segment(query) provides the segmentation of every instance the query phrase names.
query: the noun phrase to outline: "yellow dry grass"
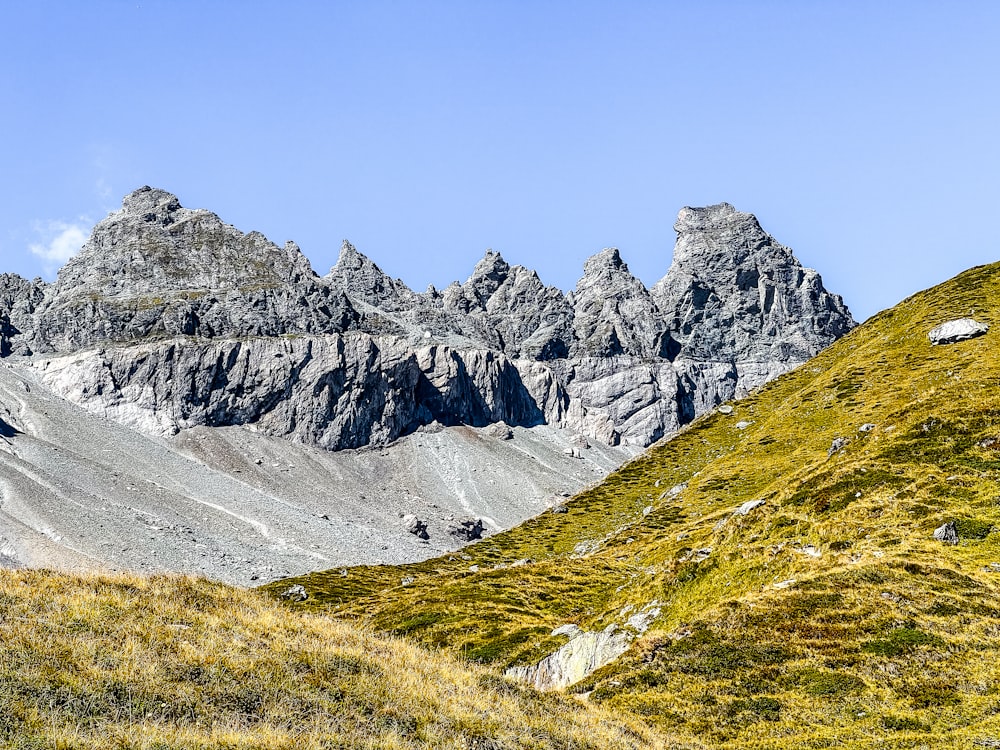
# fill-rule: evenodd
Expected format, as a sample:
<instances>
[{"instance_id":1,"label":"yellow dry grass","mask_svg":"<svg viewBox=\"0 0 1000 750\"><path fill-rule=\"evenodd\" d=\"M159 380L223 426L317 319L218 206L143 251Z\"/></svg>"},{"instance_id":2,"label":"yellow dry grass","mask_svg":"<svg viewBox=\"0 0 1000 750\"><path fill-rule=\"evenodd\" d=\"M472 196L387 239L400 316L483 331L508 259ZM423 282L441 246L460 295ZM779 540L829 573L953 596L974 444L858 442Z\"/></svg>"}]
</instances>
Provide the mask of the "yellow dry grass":
<instances>
[{"instance_id":1,"label":"yellow dry grass","mask_svg":"<svg viewBox=\"0 0 1000 750\"><path fill-rule=\"evenodd\" d=\"M395 638L380 638L319 615L293 613L258 594L190 577L74 576L44 572L3 571L0 578L0 743L5 748L274 748L468 749L531 748L638 748L675 746L634 719L615 718L607 711L571 698L541 695L471 666Z\"/></svg>"}]
</instances>

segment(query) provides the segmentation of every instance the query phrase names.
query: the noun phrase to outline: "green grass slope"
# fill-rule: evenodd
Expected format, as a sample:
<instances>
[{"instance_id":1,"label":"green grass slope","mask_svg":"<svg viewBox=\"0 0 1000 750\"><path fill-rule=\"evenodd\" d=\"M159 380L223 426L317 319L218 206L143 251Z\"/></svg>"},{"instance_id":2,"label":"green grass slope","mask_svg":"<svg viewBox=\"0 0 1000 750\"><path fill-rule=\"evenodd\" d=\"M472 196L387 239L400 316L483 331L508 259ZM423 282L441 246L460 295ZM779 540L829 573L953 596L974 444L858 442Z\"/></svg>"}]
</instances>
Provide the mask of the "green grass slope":
<instances>
[{"instance_id":1,"label":"green grass slope","mask_svg":"<svg viewBox=\"0 0 1000 750\"><path fill-rule=\"evenodd\" d=\"M258 593L187 577L72 576L40 572L0 571L0 747L28 750L79 748L165 750L174 748L400 750L408 749L497 750L504 748L587 750L690 747L668 741L633 718L615 718L610 712L566 696L543 695L456 660L396 639L378 638L343 623L305 613L290 612Z\"/></svg>"},{"instance_id":2,"label":"green grass slope","mask_svg":"<svg viewBox=\"0 0 1000 750\"><path fill-rule=\"evenodd\" d=\"M976 268L876 316L807 364L736 404L731 414L712 413L625 466L598 486L572 499L565 514L548 513L450 557L403 567L369 567L300 577L311 598L295 607L338 613L499 668L532 663L567 642L549 633L566 622L597 631L653 604L660 612L649 631L621 658L572 688L596 703L635 714L672 733L716 747L939 747L1000 746L1000 294L999 264ZM949 346L931 347L926 332L948 319L971 316L994 327L983 337ZM961 539L954 547L932 538L934 528L954 520ZM753 499L765 502L742 516L733 511ZM843 449L829 452L838 437L847 441ZM290 582L270 586L277 594Z\"/></svg>"}]
</instances>

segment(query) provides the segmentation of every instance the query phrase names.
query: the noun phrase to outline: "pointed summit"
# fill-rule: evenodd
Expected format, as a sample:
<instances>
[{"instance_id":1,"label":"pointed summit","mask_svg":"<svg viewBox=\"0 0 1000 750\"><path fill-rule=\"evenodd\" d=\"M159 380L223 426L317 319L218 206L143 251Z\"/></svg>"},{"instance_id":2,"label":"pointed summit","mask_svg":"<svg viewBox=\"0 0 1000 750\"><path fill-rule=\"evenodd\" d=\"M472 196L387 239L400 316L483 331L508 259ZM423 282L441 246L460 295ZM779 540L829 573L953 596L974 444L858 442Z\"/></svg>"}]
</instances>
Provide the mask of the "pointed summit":
<instances>
[{"instance_id":1,"label":"pointed summit","mask_svg":"<svg viewBox=\"0 0 1000 750\"><path fill-rule=\"evenodd\" d=\"M359 270L368 266L378 267L366 256L359 252L353 244L344 238L337 262L331 270L331 274L336 268L344 272L350 270Z\"/></svg>"},{"instance_id":2,"label":"pointed summit","mask_svg":"<svg viewBox=\"0 0 1000 750\"><path fill-rule=\"evenodd\" d=\"M697 361L718 361L722 351L734 362L746 365L768 363L768 378L784 365L785 370L809 359L855 325L841 297L828 293L816 271L802 267L789 248L782 245L762 229L756 217L736 210L728 202L701 208L685 207L679 212L675 226L678 235L669 272L652 288L654 298L682 346L681 357Z\"/></svg>"},{"instance_id":3,"label":"pointed summit","mask_svg":"<svg viewBox=\"0 0 1000 750\"><path fill-rule=\"evenodd\" d=\"M477 339L489 342L511 357L546 360L567 357L572 341L572 309L562 292L554 287L546 287L535 272L518 265L510 266L498 252L488 249L465 284L451 284L441 294L442 308L451 314L466 317L474 324L469 330Z\"/></svg>"},{"instance_id":4,"label":"pointed summit","mask_svg":"<svg viewBox=\"0 0 1000 750\"><path fill-rule=\"evenodd\" d=\"M295 243L289 242L280 247L258 232L243 233L206 209L185 209L172 193L145 186L124 197L122 207L96 225L84 246L60 271L37 313L37 333L42 346L60 351L99 341L122 341L144 336L183 335L217 336L266 335L307 331L328 332L342 330L357 323L354 309L320 281Z\"/></svg>"},{"instance_id":5,"label":"pointed summit","mask_svg":"<svg viewBox=\"0 0 1000 750\"><path fill-rule=\"evenodd\" d=\"M600 276L609 277L617 275L624 277L633 278L629 271L627 264L623 261L617 248L607 248L587 259L584 264L584 277L596 277Z\"/></svg>"},{"instance_id":6,"label":"pointed summit","mask_svg":"<svg viewBox=\"0 0 1000 750\"><path fill-rule=\"evenodd\" d=\"M711 206L698 208L684 207L679 212L674 227L678 237L674 250L673 262L685 265L699 266L706 263L734 266L743 263L748 255L756 247L766 244L768 253L773 256L776 262L797 262L789 249L779 244L762 229L754 214L740 212L727 202ZM725 252L719 252L719 248L725 248Z\"/></svg>"},{"instance_id":7,"label":"pointed summit","mask_svg":"<svg viewBox=\"0 0 1000 750\"><path fill-rule=\"evenodd\" d=\"M127 214L139 216L145 221L156 221L172 223L172 215L183 207L176 196L163 190L144 185L123 198L122 211Z\"/></svg>"},{"instance_id":8,"label":"pointed summit","mask_svg":"<svg viewBox=\"0 0 1000 750\"><path fill-rule=\"evenodd\" d=\"M479 261L475 267L471 278L475 278L492 274L505 274L510 268L509 264L505 261L500 253L491 249L487 249L483 258Z\"/></svg>"},{"instance_id":9,"label":"pointed summit","mask_svg":"<svg viewBox=\"0 0 1000 750\"><path fill-rule=\"evenodd\" d=\"M584 275L578 282L573 298L575 317L575 330L580 353L590 356L608 356L624 354L647 357L666 357L670 350L670 338L650 293L638 278L632 275L617 248L607 248L591 257L584 263Z\"/></svg>"},{"instance_id":10,"label":"pointed summit","mask_svg":"<svg viewBox=\"0 0 1000 750\"><path fill-rule=\"evenodd\" d=\"M332 286L365 303L388 310L395 310L412 303L416 296L402 281L389 277L373 262L345 239L343 242L338 260L324 279Z\"/></svg>"},{"instance_id":11,"label":"pointed summit","mask_svg":"<svg viewBox=\"0 0 1000 750\"><path fill-rule=\"evenodd\" d=\"M487 250L484 256L476 265L472 274L464 286L478 301L480 305L485 306L488 300L507 279L510 273L511 268L498 252Z\"/></svg>"},{"instance_id":12,"label":"pointed summit","mask_svg":"<svg viewBox=\"0 0 1000 750\"><path fill-rule=\"evenodd\" d=\"M273 286L316 278L309 262L292 242L281 248L257 232L243 233L207 210L184 209L174 194L146 186L126 196L121 210L112 213L96 225L81 251L67 262L54 285L54 292L63 295L84 294L102 297L134 297L175 291L207 289L218 290Z\"/></svg>"}]
</instances>

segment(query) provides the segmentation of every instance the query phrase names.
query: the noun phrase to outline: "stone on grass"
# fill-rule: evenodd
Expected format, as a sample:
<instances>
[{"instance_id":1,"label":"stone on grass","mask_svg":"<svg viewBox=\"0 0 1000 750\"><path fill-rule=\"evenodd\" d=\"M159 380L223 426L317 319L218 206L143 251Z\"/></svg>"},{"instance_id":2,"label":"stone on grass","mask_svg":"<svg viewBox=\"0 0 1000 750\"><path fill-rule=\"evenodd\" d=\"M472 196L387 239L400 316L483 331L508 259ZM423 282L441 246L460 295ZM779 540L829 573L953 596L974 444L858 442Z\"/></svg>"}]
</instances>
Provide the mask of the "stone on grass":
<instances>
[{"instance_id":1,"label":"stone on grass","mask_svg":"<svg viewBox=\"0 0 1000 750\"><path fill-rule=\"evenodd\" d=\"M949 321L938 326L931 330L928 335L932 345L947 345L978 337L988 332L989 326L970 318L964 318Z\"/></svg>"},{"instance_id":2,"label":"stone on grass","mask_svg":"<svg viewBox=\"0 0 1000 750\"><path fill-rule=\"evenodd\" d=\"M844 448L849 443L849 439L842 437L838 437L833 440L830 448L828 451L828 457L830 457Z\"/></svg>"},{"instance_id":3,"label":"stone on grass","mask_svg":"<svg viewBox=\"0 0 1000 750\"><path fill-rule=\"evenodd\" d=\"M281 598L289 601L296 602L304 601L308 598L308 594L304 586L297 584L288 588L281 594Z\"/></svg>"},{"instance_id":4,"label":"stone on grass","mask_svg":"<svg viewBox=\"0 0 1000 750\"><path fill-rule=\"evenodd\" d=\"M755 500L747 501L737 508L733 515L745 516L748 514L754 509L766 503L766 501L762 499L757 499Z\"/></svg>"},{"instance_id":5,"label":"stone on grass","mask_svg":"<svg viewBox=\"0 0 1000 750\"><path fill-rule=\"evenodd\" d=\"M959 539L955 522L951 521L942 525L935 530L933 536L936 539L945 543L954 545L958 543Z\"/></svg>"}]
</instances>

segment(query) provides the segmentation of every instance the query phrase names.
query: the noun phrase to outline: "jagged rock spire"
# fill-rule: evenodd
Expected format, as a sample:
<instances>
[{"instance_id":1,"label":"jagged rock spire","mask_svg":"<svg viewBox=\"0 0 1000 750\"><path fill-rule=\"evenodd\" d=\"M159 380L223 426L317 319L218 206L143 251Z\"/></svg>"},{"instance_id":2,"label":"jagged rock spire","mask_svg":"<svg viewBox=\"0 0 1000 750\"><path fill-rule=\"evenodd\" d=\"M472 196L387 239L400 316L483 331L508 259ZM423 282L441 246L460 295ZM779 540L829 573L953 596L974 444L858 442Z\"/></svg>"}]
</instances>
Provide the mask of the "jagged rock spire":
<instances>
[{"instance_id":1,"label":"jagged rock spire","mask_svg":"<svg viewBox=\"0 0 1000 750\"><path fill-rule=\"evenodd\" d=\"M472 274L464 286L475 296L481 306L485 307L488 299L493 295L508 278L511 270L510 266L502 257L500 253L489 249L475 267Z\"/></svg>"},{"instance_id":2,"label":"jagged rock spire","mask_svg":"<svg viewBox=\"0 0 1000 750\"><path fill-rule=\"evenodd\" d=\"M324 279L328 284L368 304L388 310L395 310L415 304L416 295L402 281L389 277L377 265L345 239L343 242L338 260Z\"/></svg>"},{"instance_id":3,"label":"jagged rock spire","mask_svg":"<svg viewBox=\"0 0 1000 750\"><path fill-rule=\"evenodd\" d=\"M498 252L488 249L464 284L452 284L442 292L442 303L445 310L470 320L472 334L490 343L511 357L544 360L565 358L573 345L572 320L572 307L561 291L555 287L546 287L535 272L520 265L510 266Z\"/></svg>"},{"instance_id":4,"label":"jagged rock spire","mask_svg":"<svg viewBox=\"0 0 1000 750\"><path fill-rule=\"evenodd\" d=\"M617 248L608 248L586 260L583 277L579 281L573 296L577 347L578 353L590 356L609 356L625 354L646 357L668 357L672 352L670 335L650 294L642 282L630 273Z\"/></svg>"},{"instance_id":5,"label":"jagged rock spire","mask_svg":"<svg viewBox=\"0 0 1000 750\"><path fill-rule=\"evenodd\" d=\"M681 209L674 227L678 234L671 268L651 290L668 326L681 345L681 357L701 361L721 361L797 364L806 360L853 327L854 322L841 297L827 292L818 273L802 267L791 251L765 232L752 214L740 212L727 203L706 207Z\"/></svg>"}]
</instances>

